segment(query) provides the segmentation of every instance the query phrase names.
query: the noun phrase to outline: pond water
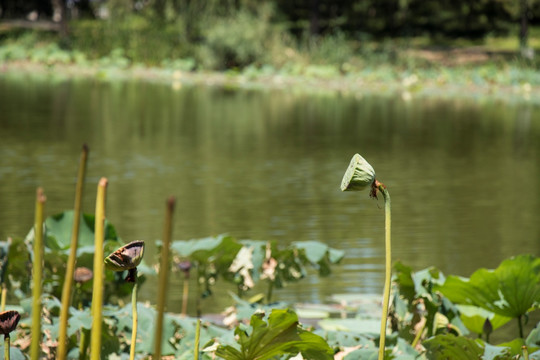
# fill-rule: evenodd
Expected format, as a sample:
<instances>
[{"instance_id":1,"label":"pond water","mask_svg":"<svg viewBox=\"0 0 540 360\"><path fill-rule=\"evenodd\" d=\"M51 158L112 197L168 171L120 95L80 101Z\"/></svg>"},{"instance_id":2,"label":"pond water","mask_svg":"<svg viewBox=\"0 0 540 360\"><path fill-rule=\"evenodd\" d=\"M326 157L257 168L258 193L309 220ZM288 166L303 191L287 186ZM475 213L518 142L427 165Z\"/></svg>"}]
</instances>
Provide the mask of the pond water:
<instances>
[{"instance_id":1,"label":"pond water","mask_svg":"<svg viewBox=\"0 0 540 360\"><path fill-rule=\"evenodd\" d=\"M177 196L173 239L190 239L226 233L240 239L274 240L283 245L293 241L316 240L346 251L346 257L329 278L319 278L313 273L300 283L274 292L277 301L322 302L335 293L382 293L384 269L384 202L368 198L368 193L341 193L340 181L352 155L359 152L375 167L377 178L388 186L393 204L393 257L418 270L433 265L447 274L469 275L479 267L493 268L510 255L525 253L540 254L540 108L530 103L508 103L479 100L421 98L405 101L398 97L357 96L338 94L306 94L292 89L259 91L196 87L173 88L168 84L123 81L107 82L90 79L51 79L1 76L0 83L0 238L24 236L32 225L35 187L43 186L47 196L46 213L50 215L72 207L77 164L82 143L87 143L91 149L83 209L93 214L97 181L102 176L108 177L107 215L124 241L145 239L149 247L145 259L150 262L156 257L154 241L162 236L166 197ZM204 310L219 311L232 302L226 293L234 287L218 280L215 296L204 302ZM168 302L169 310L180 311L182 280L173 277ZM144 284L140 297L155 302L155 280Z\"/></svg>"}]
</instances>

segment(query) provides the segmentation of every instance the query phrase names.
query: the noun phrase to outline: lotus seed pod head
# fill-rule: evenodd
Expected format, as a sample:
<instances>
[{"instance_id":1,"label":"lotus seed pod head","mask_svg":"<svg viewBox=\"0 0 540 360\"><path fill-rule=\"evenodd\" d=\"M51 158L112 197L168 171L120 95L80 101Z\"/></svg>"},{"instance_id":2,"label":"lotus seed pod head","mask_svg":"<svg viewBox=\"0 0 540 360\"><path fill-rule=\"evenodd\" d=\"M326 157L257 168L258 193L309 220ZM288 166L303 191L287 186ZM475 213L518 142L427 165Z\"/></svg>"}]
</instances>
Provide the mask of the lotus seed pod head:
<instances>
[{"instance_id":1,"label":"lotus seed pod head","mask_svg":"<svg viewBox=\"0 0 540 360\"><path fill-rule=\"evenodd\" d=\"M88 268L84 267L77 267L74 272L74 278L75 282L79 283L83 283L88 281L92 279L93 275L93 271Z\"/></svg>"},{"instance_id":2,"label":"lotus seed pod head","mask_svg":"<svg viewBox=\"0 0 540 360\"><path fill-rule=\"evenodd\" d=\"M9 336L9 332L10 333L15 330L20 319L20 314L16 311L11 311L13 310L9 311L5 311L0 313L0 334L7 335Z\"/></svg>"},{"instance_id":3,"label":"lotus seed pod head","mask_svg":"<svg viewBox=\"0 0 540 360\"><path fill-rule=\"evenodd\" d=\"M363 157L356 153L352 158L342 180L341 187L341 191L360 191L366 188L370 188L375 180L375 172L373 168Z\"/></svg>"},{"instance_id":4,"label":"lotus seed pod head","mask_svg":"<svg viewBox=\"0 0 540 360\"><path fill-rule=\"evenodd\" d=\"M120 248L113 253L108 256L104 261L107 268L114 271L123 271L133 269L137 267L140 263L143 257L144 251L144 241L140 240L137 240L125 245Z\"/></svg>"}]
</instances>

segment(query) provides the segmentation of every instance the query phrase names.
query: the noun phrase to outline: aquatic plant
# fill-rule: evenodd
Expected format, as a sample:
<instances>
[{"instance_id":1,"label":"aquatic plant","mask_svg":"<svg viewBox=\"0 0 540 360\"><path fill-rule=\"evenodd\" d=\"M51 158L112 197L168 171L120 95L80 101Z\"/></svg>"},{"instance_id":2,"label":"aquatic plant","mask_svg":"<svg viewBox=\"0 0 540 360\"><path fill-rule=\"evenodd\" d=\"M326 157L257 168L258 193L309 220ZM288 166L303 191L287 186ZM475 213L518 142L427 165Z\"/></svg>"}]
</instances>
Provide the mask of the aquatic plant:
<instances>
[{"instance_id":1,"label":"aquatic plant","mask_svg":"<svg viewBox=\"0 0 540 360\"><path fill-rule=\"evenodd\" d=\"M172 232L172 221L175 204L175 197L171 197L167 200L166 207L166 214L164 226L163 242L161 250L161 257L159 275L157 306L156 329L154 343L155 348L153 357L157 359L161 359L161 352L163 328L164 310L167 290L169 263L169 257Z\"/></svg>"},{"instance_id":2,"label":"aquatic plant","mask_svg":"<svg viewBox=\"0 0 540 360\"><path fill-rule=\"evenodd\" d=\"M344 251L332 248L322 242L314 241L298 241L284 247L279 246L275 241L251 240L238 240L228 234L185 241L177 240L172 243L171 248L176 255L173 259L179 268L180 263L189 260L192 268L196 271L198 282L196 301L196 312L199 317L201 313L201 299L212 295L212 287L218 278L222 278L234 284L237 288L238 296L242 296L260 281L266 282L268 287L265 301L268 303L272 301L273 290L282 288L290 283L299 281L307 276L308 266L315 269L321 277L328 276L331 272L331 266L340 262L344 255Z\"/></svg>"},{"instance_id":3,"label":"aquatic plant","mask_svg":"<svg viewBox=\"0 0 540 360\"><path fill-rule=\"evenodd\" d=\"M137 290L138 286L137 275L137 267L140 263L144 254L144 241L137 240L123 246L105 258L104 262L107 268L116 271L128 271L128 274L124 281L133 283L132 296L132 333L130 351L130 360L134 360L137 335L137 325L138 321L137 304Z\"/></svg>"},{"instance_id":4,"label":"aquatic plant","mask_svg":"<svg viewBox=\"0 0 540 360\"><path fill-rule=\"evenodd\" d=\"M99 182L97 190L95 222L95 247L93 271L94 272L93 291L91 312L92 318L91 344L90 353L92 360L99 360L101 356L102 326L103 287L104 271L103 255L104 251L103 245L105 235L104 231L105 227L105 208L106 190L108 182L106 178L102 177Z\"/></svg>"},{"instance_id":5,"label":"aquatic plant","mask_svg":"<svg viewBox=\"0 0 540 360\"><path fill-rule=\"evenodd\" d=\"M0 334L4 334L4 360L10 360L10 332L14 331L20 319L20 314L16 311L4 311L0 313Z\"/></svg>"},{"instance_id":6,"label":"aquatic plant","mask_svg":"<svg viewBox=\"0 0 540 360\"><path fill-rule=\"evenodd\" d=\"M477 270L468 279L455 276L448 276L444 284L437 287L439 291L452 301L456 303L476 306L503 317L516 318L518 325L519 337L524 339L523 324L523 317L540 307L540 258L530 255L521 255L504 260L495 270L481 269Z\"/></svg>"},{"instance_id":7,"label":"aquatic plant","mask_svg":"<svg viewBox=\"0 0 540 360\"><path fill-rule=\"evenodd\" d=\"M67 330L69 314L69 309L71 302L72 287L75 268L79 234L79 229L81 213L82 196L89 148L85 143L82 149L79 164L75 196L74 207L73 225L72 229L70 251L66 267L65 277L63 285L62 296L62 306L60 312L60 318L59 337L57 359L64 360L67 356Z\"/></svg>"},{"instance_id":8,"label":"aquatic plant","mask_svg":"<svg viewBox=\"0 0 540 360\"><path fill-rule=\"evenodd\" d=\"M32 333L36 335L31 338L31 360L37 360L40 358L41 325L41 321L42 301L41 303L42 287L43 259L43 230L44 206L46 199L42 188L38 188L36 193L35 216L34 230L33 253L33 257L32 276L33 280L32 297Z\"/></svg>"},{"instance_id":9,"label":"aquatic plant","mask_svg":"<svg viewBox=\"0 0 540 360\"><path fill-rule=\"evenodd\" d=\"M79 297L78 309L82 311L83 309L82 292L81 288L83 283L87 282L91 280L93 276L93 272L89 269L85 267L77 267L74 272L73 279L76 283L76 287ZM87 329L80 327L79 350L79 360L84 360L86 359L88 344L88 337L90 333Z\"/></svg>"},{"instance_id":10,"label":"aquatic plant","mask_svg":"<svg viewBox=\"0 0 540 360\"><path fill-rule=\"evenodd\" d=\"M378 359L382 360L384 357L386 332L386 324L388 315L391 280L391 269L392 265L391 254L391 202L389 193L385 185L376 180L374 168L361 156L356 153L352 158L342 180L341 187L341 191L360 191L370 187L370 197L377 197L377 192L382 193L385 203L385 276L383 300L383 309L382 314L379 347L379 354Z\"/></svg>"},{"instance_id":11,"label":"aquatic plant","mask_svg":"<svg viewBox=\"0 0 540 360\"><path fill-rule=\"evenodd\" d=\"M263 313L256 313L251 317L249 329L244 325L239 325L235 330L235 335L240 349L229 345L220 345L216 351L216 355L227 360L266 360L273 359L280 355L290 354L294 355L301 353L307 359L328 360L333 359L333 351L322 337L301 328L298 321L298 316L291 309L276 309L271 312L266 322Z\"/></svg>"}]
</instances>

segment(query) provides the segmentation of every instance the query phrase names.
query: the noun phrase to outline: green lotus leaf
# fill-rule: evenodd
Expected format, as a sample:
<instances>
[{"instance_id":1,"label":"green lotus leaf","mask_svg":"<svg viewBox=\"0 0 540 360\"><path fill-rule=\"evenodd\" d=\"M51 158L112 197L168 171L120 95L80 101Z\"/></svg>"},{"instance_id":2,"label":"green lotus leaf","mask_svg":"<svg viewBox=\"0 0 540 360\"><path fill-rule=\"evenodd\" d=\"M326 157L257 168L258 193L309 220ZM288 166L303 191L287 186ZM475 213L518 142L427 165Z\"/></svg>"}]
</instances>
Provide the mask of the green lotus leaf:
<instances>
[{"instance_id":1,"label":"green lotus leaf","mask_svg":"<svg viewBox=\"0 0 540 360\"><path fill-rule=\"evenodd\" d=\"M540 258L530 255L521 255L504 260L496 270L480 269L473 273L469 279L455 276L448 276L444 284L435 288L454 303L470 305L480 307L502 316L517 318L537 308L540 303Z\"/></svg>"},{"instance_id":2,"label":"green lotus leaf","mask_svg":"<svg viewBox=\"0 0 540 360\"><path fill-rule=\"evenodd\" d=\"M268 316L268 322L264 321L263 314L254 314L251 318L250 325L250 329L245 329L241 326L237 327L235 331L240 347L240 351L235 347L228 345L219 347L216 353L217 356L230 360L267 360L276 358L276 356L287 354L298 354L300 351L305 358L316 360L329 360L333 359L333 351L324 340L323 338L313 333L304 330L299 327L297 315L289 309L281 310L275 310Z\"/></svg>"},{"instance_id":3,"label":"green lotus leaf","mask_svg":"<svg viewBox=\"0 0 540 360\"><path fill-rule=\"evenodd\" d=\"M484 325L487 318L491 324L493 331L499 328L511 320L512 318L496 314L485 309L476 306L466 305L457 305L460 312L460 317L465 326L471 331L477 334L484 334Z\"/></svg>"},{"instance_id":4,"label":"green lotus leaf","mask_svg":"<svg viewBox=\"0 0 540 360\"><path fill-rule=\"evenodd\" d=\"M423 342L423 346L427 349L426 357L431 360L445 360L449 359L456 360L464 360L481 359L484 352L483 345L479 342L466 337L451 335L453 334L447 334L443 335L438 335Z\"/></svg>"},{"instance_id":5,"label":"green lotus leaf","mask_svg":"<svg viewBox=\"0 0 540 360\"><path fill-rule=\"evenodd\" d=\"M107 268L114 271L121 271L130 270L136 268L140 263L143 257L144 251L144 241L140 240L137 240L123 246L111 254L104 260Z\"/></svg>"}]
</instances>

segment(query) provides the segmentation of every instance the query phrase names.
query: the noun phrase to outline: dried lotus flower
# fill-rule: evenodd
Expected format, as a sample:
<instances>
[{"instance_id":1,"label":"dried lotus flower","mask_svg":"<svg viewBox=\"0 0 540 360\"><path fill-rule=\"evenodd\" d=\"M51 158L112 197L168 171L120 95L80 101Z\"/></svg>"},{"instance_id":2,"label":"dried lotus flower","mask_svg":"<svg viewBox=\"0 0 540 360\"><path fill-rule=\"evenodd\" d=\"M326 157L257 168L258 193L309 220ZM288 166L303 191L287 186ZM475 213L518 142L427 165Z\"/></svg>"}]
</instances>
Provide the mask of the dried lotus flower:
<instances>
[{"instance_id":1,"label":"dried lotus flower","mask_svg":"<svg viewBox=\"0 0 540 360\"><path fill-rule=\"evenodd\" d=\"M8 337L10 333L15 330L20 319L20 314L16 311L11 310L9 311L5 311L0 313L0 334L2 334Z\"/></svg>"},{"instance_id":2,"label":"dried lotus flower","mask_svg":"<svg viewBox=\"0 0 540 360\"><path fill-rule=\"evenodd\" d=\"M125 245L120 248L108 256L105 260L105 265L111 270L116 271L120 271L129 270L137 267L140 263L142 259L144 252L144 241L140 240L137 240Z\"/></svg>"},{"instance_id":3,"label":"dried lotus flower","mask_svg":"<svg viewBox=\"0 0 540 360\"><path fill-rule=\"evenodd\" d=\"M106 257L104 261L107 268L114 271L123 271L128 270L129 272L125 280L129 282L134 282L136 275L136 268L140 263L144 254L144 241L140 240L136 240L125 245L118 249L107 257Z\"/></svg>"}]
</instances>

